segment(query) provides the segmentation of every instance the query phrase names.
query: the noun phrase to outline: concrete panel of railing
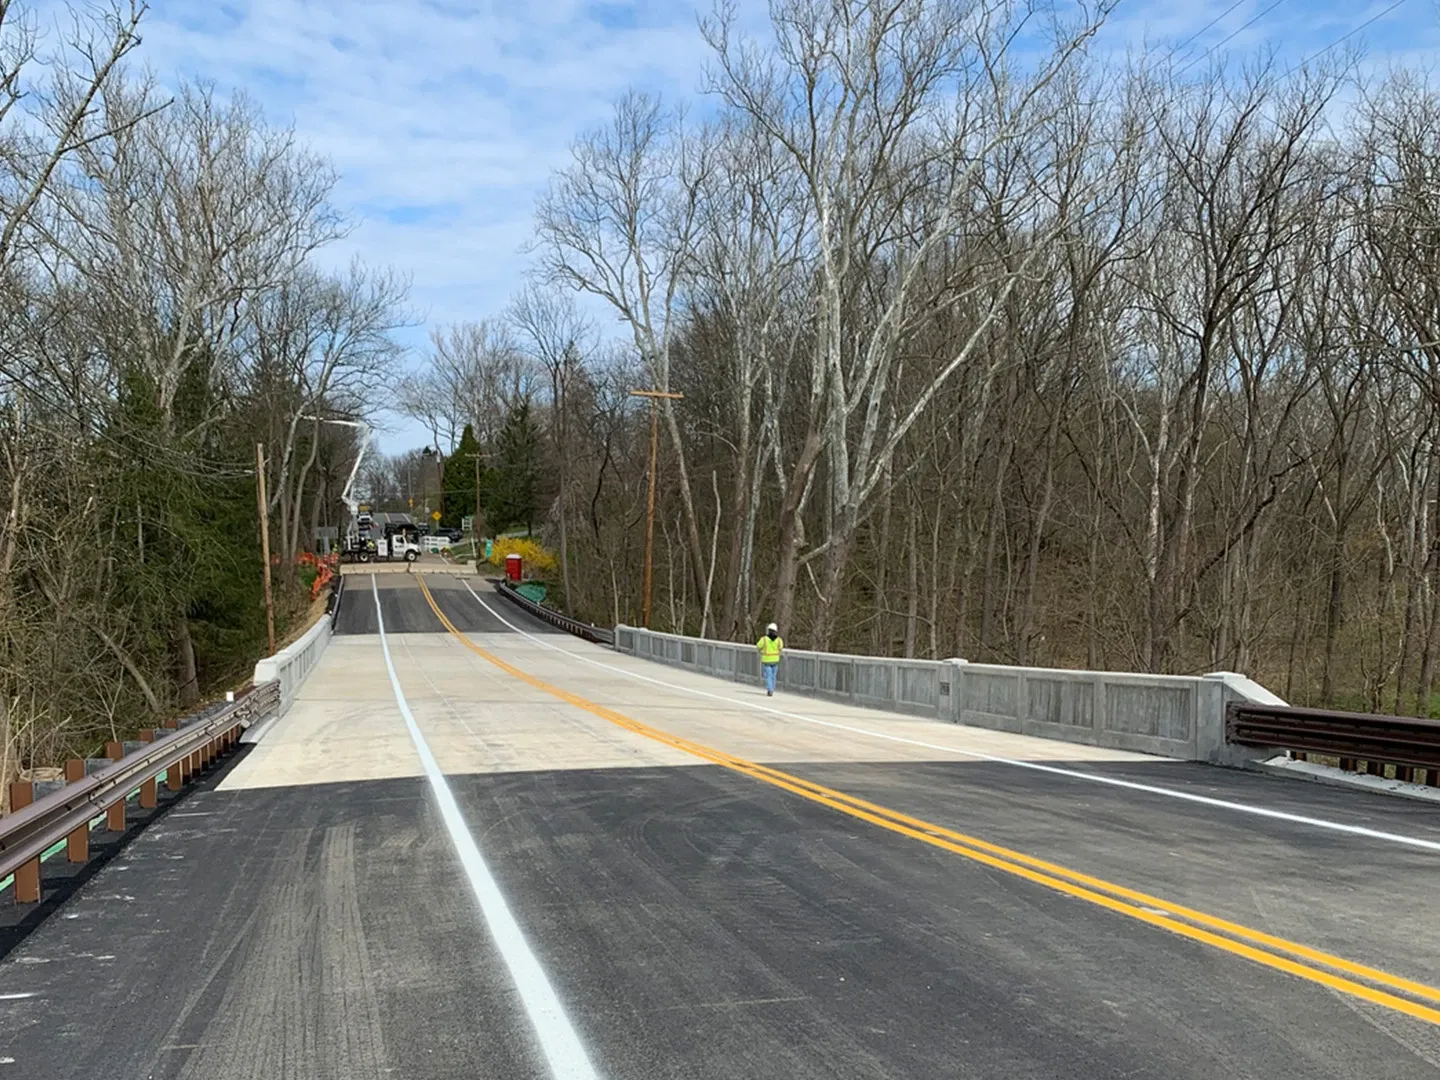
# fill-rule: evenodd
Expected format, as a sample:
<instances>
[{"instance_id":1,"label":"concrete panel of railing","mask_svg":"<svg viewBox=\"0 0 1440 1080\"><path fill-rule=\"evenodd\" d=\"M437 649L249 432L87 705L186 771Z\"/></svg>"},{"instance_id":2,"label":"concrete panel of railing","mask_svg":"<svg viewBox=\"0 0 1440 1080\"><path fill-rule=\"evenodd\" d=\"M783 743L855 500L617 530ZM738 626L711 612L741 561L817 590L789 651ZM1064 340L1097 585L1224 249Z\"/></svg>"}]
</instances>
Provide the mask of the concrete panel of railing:
<instances>
[{"instance_id":1,"label":"concrete panel of railing","mask_svg":"<svg viewBox=\"0 0 1440 1080\"><path fill-rule=\"evenodd\" d=\"M1204 688L1200 678L1060 669L1022 668L951 661L952 703L946 715L957 723L1117 749L1125 749L1193 760L1197 758L1195 739Z\"/></svg>"},{"instance_id":2,"label":"concrete panel of railing","mask_svg":"<svg viewBox=\"0 0 1440 1080\"><path fill-rule=\"evenodd\" d=\"M300 687L318 662L333 635L332 620L323 617L300 638L271 657L260 660L256 663L253 680L257 684L279 681L281 690L281 714L287 711Z\"/></svg>"}]
</instances>

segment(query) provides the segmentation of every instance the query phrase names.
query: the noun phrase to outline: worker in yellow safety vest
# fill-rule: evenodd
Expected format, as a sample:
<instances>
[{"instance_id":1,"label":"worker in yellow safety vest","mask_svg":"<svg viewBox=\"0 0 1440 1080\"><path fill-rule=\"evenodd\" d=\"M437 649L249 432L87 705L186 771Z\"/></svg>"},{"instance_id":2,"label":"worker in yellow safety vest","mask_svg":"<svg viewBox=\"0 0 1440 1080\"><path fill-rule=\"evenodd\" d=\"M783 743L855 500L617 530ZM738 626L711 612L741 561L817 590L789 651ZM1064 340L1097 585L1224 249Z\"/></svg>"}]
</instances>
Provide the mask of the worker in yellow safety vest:
<instances>
[{"instance_id":1,"label":"worker in yellow safety vest","mask_svg":"<svg viewBox=\"0 0 1440 1080\"><path fill-rule=\"evenodd\" d=\"M772 622L768 625L765 635L757 643L767 696L773 696L775 690L777 673L784 645L783 639L779 636L777 624Z\"/></svg>"}]
</instances>

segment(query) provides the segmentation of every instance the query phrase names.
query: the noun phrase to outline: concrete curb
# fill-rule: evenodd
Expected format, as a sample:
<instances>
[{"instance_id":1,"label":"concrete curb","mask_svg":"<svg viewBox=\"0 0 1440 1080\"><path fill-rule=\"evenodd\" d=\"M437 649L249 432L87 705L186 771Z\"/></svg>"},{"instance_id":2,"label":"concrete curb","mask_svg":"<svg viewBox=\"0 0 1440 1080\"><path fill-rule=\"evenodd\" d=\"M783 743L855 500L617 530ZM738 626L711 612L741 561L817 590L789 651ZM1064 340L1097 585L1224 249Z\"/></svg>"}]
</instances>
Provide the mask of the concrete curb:
<instances>
[{"instance_id":1,"label":"concrete curb","mask_svg":"<svg viewBox=\"0 0 1440 1080\"><path fill-rule=\"evenodd\" d=\"M1274 757L1267 760L1252 762L1247 769L1268 775L1319 784L1332 787L1363 790L1372 793L1440 805L1440 789L1361 773L1354 773L1317 763Z\"/></svg>"}]
</instances>

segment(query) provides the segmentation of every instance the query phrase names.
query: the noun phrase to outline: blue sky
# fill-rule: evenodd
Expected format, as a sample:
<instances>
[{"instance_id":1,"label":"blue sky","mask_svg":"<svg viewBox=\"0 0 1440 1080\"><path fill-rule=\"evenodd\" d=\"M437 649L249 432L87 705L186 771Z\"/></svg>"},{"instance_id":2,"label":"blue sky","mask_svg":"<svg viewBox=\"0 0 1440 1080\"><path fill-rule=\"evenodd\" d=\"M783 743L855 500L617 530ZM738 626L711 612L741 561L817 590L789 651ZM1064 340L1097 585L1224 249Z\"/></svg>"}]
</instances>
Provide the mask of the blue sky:
<instances>
[{"instance_id":1,"label":"blue sky","mask_svg":"<svg viewBox=\"0 0 1440 1080\"><path fill-rule=\"evenodd\" d=\"M412 304L425 323L406 336L419 353L430 326L494 315L520 285L534 200L576 134L605 120L615 97L632 84L676 96L693 96L706 59L694 4L685 0L491 0L151 0L140 57L162 80L197 75L249 93L275 123L293 123L310 146L334 160L341 174L337 200L360 222L354 233L328 256L338 264L357 254L368 261L393 265L413 278ZM1176 0L1143 3L1121 0L1100 44L1111 49L1185 46L1191 55L1274 48L1283 59L1302 60L1390 8L1392 0ZM1368 63L1427 63L1440 43L1440 13L1432 0L1405 0L1349 42L1368 46ZM396 419L380 442L388 453L425 442L424 430ZM738 0L746 22L765 18L766 0Z\"/></svg>"}]
</instances>

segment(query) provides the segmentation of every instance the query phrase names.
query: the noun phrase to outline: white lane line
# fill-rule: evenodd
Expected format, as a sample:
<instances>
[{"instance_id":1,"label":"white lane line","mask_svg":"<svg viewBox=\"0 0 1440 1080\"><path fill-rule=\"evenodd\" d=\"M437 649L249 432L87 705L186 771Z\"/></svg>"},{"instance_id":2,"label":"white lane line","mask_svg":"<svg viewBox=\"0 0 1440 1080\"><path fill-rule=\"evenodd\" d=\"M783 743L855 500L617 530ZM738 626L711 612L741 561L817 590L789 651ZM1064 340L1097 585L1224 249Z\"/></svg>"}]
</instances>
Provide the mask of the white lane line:
<instances>
[{"instance_id":1,"label":"white lane line","mask_svg":"<svg viewBox=\"0 0 1440 1080\"><path fill-rule=\"evenodd\" d=\"M970 758L1171 798L1216 808L1378 840L1432 852L1440 853L1440 842L1230 800L1215 798L1181 790L1033 762L1014 759L904 737L818 718L673 683L611 665L557 646L516 626L483 600L466 581L466 587L483 608L509 628L536 643L578 661L657 686L752 709L775 716L888 741Z\"/></svg>"},{"instance_id":2,"label":"white lane line","mask_svg":"<svg viewBox=\"0 0 1440 1080\"><path fill-rule=\"evenodd\" d=\"M555 1080L598 1080L598 1075L547 976L514 917L468 827L444 775L440 769L406 701L388 647L376 578L372 573L371 582L376 607L379 638L394 695L456 851L480 907L493 940L511 976Z\"/></svg>"}]
</instances>

